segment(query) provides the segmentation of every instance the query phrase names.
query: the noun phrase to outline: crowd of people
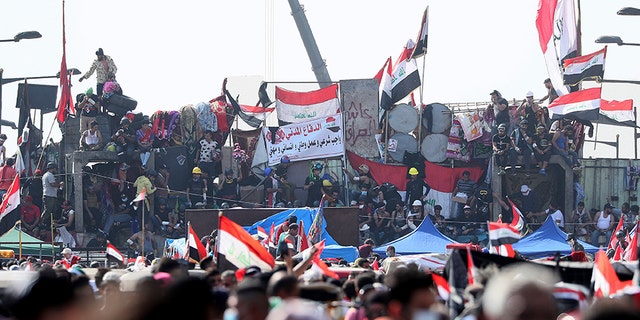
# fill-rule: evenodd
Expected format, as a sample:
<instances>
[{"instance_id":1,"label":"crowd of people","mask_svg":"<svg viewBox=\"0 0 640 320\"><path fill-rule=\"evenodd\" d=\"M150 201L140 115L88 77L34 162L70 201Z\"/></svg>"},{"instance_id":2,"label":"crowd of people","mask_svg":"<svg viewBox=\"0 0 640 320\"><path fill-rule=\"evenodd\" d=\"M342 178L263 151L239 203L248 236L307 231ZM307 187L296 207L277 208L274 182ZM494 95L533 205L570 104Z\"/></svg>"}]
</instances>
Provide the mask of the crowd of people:
<instances>
[{"instance_id":1,"label":"crowd of people","mask_svg":"<svg viewBox=\"0 0 640 320\"><path fill-rule=\"evenodd\" d=\"M17 276L22 272L32 271L3 286L0 303L0 316L9 319L147 319L170 318L205 319L339 319L352 320L471 319L638 319L640 310L637 290L626 291L613 298L595 297L591 290L582 284L562 282L552 268L528 262L515 263L501 268L493 265L473 271L473 281L468 281L472 273L455 274L453 267L438 272L422 269L417 264L398 264L392 248L387 248L388 257L382 261L380 270L372 270L367 259L360 259L359 265L343 274L330 277L311 267L310 258L283 261L270 271L251 266L235 270L221 268L211 259L201 262L201 270L190 270L187 266L169 258L156 259L149 264L141 260L132 265L129 270L100 267L96 268L76 264L67 266L74 257L68 254L55 264L31 258L5 263L3 274ZM454 278L462 279L463 283L454 284Z\"/></svg>"}]
</instances>

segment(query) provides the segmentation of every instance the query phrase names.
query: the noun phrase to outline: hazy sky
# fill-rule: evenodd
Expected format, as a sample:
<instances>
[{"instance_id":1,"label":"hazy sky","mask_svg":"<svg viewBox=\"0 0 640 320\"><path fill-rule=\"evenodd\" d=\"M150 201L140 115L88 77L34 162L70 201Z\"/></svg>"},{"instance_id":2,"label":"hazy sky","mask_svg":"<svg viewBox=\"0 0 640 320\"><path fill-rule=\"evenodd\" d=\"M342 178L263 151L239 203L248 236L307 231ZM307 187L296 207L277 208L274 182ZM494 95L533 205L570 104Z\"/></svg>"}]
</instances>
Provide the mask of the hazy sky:
<instances>
[{"instance_id":1,"label":"hazy sky","mask_svg":"<svg viewBox=\"0 0 640 320\"><path fill-rule=\"evenodd\" d=\"M188 0L178 1L66 0L67 64L86 73L99 46L113 58L118 68L117 78L126 93L138 101L138 110L148 114L158 110L176 110L181 106L207 100L218 95L223 78L248 75L264 77L266 65L265 52L268 43L273 49L273 81L314 81L315 77L286 0L273 0L273 42L266 42L265 0L232 1ZM503 0L481 1L472 0L400 1L366 0L300 0L306 11L306 15L332 80L370 78L379 70L387 57L396 58L407 40L416 38L424 9L430 6L429 47L425 62L424 102L450 102L487 101L489 92L497 88L508 98L522 98L530 89L538 98L546 94L542 82L547 76L535 26L537 0ZM59 69L62 52L62 0L22 0L3 2L0 6L0 39L12 38L18 31L37 30L44 36L40 39L24 40L18 43L0 43L0 64L5 78L54 75ZM582 41L584 54L601 49L594 41L599 35L618 35L628 42L640 42L640 35L631 31L640 29L640 17L617 16L615 12L623 6L640 6L640 1L582 1ZM606 64L605 79L639 80L640 68L636 63L640 48L609 46ZM17 122L16 101L17 83L3 85L3 118ZM638 86L604 86L603 99L640 98ZM623 132L623 157L634 156L630 132ZM74 95L95 84L95 76L79 84L74 78ZM30 81L39 84L58 84L56 79ZM241 103L250 104L255 102L253 97L241 98ZM45 117L45 131L51 126L52 117ZM599 129L600 138L615 131ZM599 145L597 150L612 151Z\"/></svg>"}]
</instances>

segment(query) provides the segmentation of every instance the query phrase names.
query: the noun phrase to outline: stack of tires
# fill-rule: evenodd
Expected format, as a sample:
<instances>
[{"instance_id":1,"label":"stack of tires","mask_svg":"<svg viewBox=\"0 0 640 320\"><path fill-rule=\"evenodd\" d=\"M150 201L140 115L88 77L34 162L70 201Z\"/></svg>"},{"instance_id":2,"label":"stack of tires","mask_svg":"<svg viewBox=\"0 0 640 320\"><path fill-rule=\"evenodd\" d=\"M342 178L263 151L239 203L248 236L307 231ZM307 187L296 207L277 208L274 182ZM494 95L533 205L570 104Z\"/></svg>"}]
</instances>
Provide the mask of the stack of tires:
<instances>
[{"instance_id":1,"label":"stack of tires","mask_svg":"<svg viewBox=\"0 0 640 320\"><path fill-rule=\"evenodd\" d=\"M137 106L137 101L132 98L125 95L114 94L107 99L103 100L103 105L108 111L113 113L119 117L124 115L128 112L134 110Z\"/></svg>"}]
</instances>

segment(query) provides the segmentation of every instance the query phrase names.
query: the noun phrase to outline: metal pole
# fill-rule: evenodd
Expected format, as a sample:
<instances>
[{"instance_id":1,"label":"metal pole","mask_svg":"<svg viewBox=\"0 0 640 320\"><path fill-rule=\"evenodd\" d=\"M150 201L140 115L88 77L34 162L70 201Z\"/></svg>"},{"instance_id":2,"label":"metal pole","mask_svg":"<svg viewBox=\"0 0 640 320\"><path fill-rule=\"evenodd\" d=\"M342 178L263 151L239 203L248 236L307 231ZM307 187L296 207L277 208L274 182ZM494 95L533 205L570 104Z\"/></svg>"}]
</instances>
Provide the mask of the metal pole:
<instances>
[{"instance_id":1,"label":"metal pole","mask_svg":"<svg viewBox=\"0 0 640 320\"><path fill-rule=\"evenodd\" d=\"M638 116L637 112L637 108L634 107L634 150L634 159L638 159L638 151L637 136L638 138L637 121Z\"/></svg>"},{"instance_id":2,"label":"metal pole","mask_svg":"<svg viewBox=\"0 0 640 320\"><path fill-rule=\"evenodd\" d=\"M619 159L619 143L620 135L618 134L616 134L616 159Z\"/></svg>"},{"instance_id":3,"label":"metal pole","mask_svg":"<svg viewBox=\"0 0 640 320\"><path fill-rule=\"evenodd\" d=\"M19 259L22 259L22 229L21 220L18 220L19 230Z\"/></svg>"},{"instance_id":4,"label":"metal pole","mask_svg":"<svg viewBox=\"0 0 640 320\"><path fill-rule=\"evenodd\" d=\"M4 119L2 116L2 94L3 76L3 70L4 69L0 68L0 119ZM0 133L2 133L2 127L0 124Z\"/></svg>"},{"instance_id":5,"label":"metal pole","mask_svg":"<svg viewBox=\"0 0 640 320\"><path fill-rule=\"evenodd\" d=\"M141 244L142 242L141 255L143 257L145 257L145 236L146 238L145 229L145 216L144 209L146 205L146 197L141 201L142 209L142 219L141 217L142 225L141 231L142 233L142 237ZM145 191L144 188L143 191Z\"/></svg>"}]
</instances>

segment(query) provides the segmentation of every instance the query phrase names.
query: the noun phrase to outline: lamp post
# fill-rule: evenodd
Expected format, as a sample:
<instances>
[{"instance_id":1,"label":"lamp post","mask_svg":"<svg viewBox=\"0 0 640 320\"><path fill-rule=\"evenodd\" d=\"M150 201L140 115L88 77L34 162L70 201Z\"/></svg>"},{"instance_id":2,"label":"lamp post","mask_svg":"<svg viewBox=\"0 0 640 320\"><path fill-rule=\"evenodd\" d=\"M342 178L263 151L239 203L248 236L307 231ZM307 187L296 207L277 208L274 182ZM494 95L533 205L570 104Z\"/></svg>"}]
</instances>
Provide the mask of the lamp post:
<instances>
[{"instance_id":1,"label":"lamp post","mask_svg":"<svg viewBox=\"0 0 640 320\"><path fill-rule=\"evenodd\" d=\"M596 43L611 44L616 44L619 46L625 45L632 46L640 46L640 43L626 43L618 36L601 36L595 40Z\"/></svg>"},{"instance_id":2,"label":"lamp post","mask_svg":"<svg viewBox=\"0 0 640 320\"><path fill-rule=\"evenodd\" d=\"M3 93L2 87L4 84L11 83L19 81L24 81L38 79L45 79L60 78L60 71L56 75L50 76L38 76L30 77L8 78L3 78L3 69L0 68L0 117L2 117L2 99ZM81 70L75 68L68 69L68 74L72 75L76 75L81 74ZM1 125L0 127L0 133L1 131Z\"/></svg>"},{"instance_id":3,"label":"lamp post","mask_svg":"<svg viewBox=\"0 0 640 320\"><path fill-rule=\"evenodd\" d=\"M637 16L639 16L640 14L640 9L632 7L626 7L622 8L618 11L617 12L618 15Z\"/></svg>"},{"instance_id":4,"label":"lamp post","mask_svg":"<svg viewBox=\"0 0 640 320\"><path fill-rule=\"evenodd\" d=\"M43 36L37 31L24 31L26 32L21 32L15 35L13 38L9 39L0 39L0 42L19 42L20 40L27 39L35 39L40 38Z\"/></svg>"}]
</instances>

